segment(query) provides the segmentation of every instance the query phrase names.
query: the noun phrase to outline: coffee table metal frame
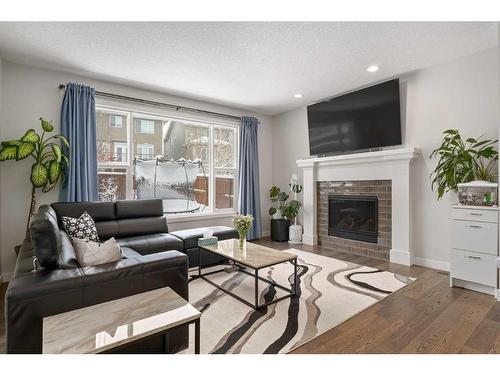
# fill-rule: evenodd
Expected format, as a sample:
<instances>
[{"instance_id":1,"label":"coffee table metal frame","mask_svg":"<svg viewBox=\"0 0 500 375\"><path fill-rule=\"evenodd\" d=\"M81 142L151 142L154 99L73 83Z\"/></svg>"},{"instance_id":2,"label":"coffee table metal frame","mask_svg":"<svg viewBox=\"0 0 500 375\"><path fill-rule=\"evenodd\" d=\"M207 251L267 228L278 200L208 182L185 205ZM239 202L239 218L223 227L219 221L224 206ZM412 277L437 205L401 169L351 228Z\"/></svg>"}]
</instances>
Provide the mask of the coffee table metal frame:
<instances>
[{"instance_id":1,"label":"coffee table metal frame","mask_svg":"<svg viewBox=\"0 0 500 375\"><path fill-rule=\"evenodd\" d=\"M197 277L202 279L241 302L256 310L260 309L267 306L297 295L297 257L291 260L280 261L257 268L248 265L242 264L235 260L225 257L229 260L233 260L239 271L254 277L254 303L248 302L248 301L209 279L206 276L226 271L224 269L220 269L202 274L202 269L204 268L201 264L201 250L210 251L210 250L198 246L198 273ZM293 281L293 288L288 288L273 281L262 277L258 274L260 269L266 268L286 262L290 263L294 266ZM289 293L288 294L259 305L259 297L258 286L259 280L274 286ZM246 270L245 267L253 269L253 273ZM217 254L223 257L225 255ZM204 267L206 268L212 268L211 267Z\"/></svg>"}]
</instances>

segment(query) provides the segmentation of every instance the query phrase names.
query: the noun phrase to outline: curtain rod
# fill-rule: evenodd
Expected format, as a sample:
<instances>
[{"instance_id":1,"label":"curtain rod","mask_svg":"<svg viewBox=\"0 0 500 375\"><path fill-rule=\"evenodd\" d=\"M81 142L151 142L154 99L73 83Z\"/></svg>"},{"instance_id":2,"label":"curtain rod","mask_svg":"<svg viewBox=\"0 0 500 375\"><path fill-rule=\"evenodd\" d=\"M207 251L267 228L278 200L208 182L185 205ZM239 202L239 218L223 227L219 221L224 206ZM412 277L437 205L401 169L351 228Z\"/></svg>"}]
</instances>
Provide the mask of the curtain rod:
<instances>
[{"instance_id":1,"label":"curtain rod","mask_svg":"<svg viewBox=\"0 0 500 375\"><path fill-rule=\"evenodd\" d=\"M240 121L242 117L227 114L187 107L166 103L160 102L137 98L115 94L105 92L97 91L96 89L95 94L98 96L113 99L132 102L149 105L153 106L162 107L173 109L177 111L182 111L194 113L199 113L211 116L231 119ZM64 89L67 85L60 84L58 89Z\"/></svg>"}]
</instances>

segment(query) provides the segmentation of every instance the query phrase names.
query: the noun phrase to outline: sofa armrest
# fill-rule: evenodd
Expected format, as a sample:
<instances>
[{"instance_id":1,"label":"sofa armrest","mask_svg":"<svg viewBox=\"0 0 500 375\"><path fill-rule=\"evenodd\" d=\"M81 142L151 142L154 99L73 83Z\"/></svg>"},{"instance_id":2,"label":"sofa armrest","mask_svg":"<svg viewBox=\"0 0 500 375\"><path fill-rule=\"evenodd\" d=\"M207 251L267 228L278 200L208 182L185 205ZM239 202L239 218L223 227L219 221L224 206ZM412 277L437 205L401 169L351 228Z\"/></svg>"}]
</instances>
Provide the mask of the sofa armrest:
<instances>
[{"instance_id":1,"label":"sofa armrest","mask_svg":"<svg viewBox=\"0 0 500 375\"><path fill-rule=\"evenodd\" d=\"M34 273L26 273L13 279L9 285L5 298L6 334L7 353L42 353L42 322L44 317L53 315L166 286L170 287L184 298L188 298L187 256L175 250L134 259L123 259L119 261L92 267L69 269L44 270Z\"/></svg>"}]
</instances>

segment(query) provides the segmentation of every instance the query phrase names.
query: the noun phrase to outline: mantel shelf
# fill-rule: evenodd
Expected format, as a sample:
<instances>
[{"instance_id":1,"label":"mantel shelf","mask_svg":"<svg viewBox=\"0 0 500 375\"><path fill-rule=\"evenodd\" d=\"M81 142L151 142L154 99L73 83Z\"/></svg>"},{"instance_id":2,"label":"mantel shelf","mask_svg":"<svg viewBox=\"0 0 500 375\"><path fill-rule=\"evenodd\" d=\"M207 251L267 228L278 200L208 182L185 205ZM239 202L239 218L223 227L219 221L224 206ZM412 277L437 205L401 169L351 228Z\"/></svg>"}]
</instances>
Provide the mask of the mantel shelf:
<instances>
[{"instance_id":1,"label":"mantel shelf","mask_svg":"<svg viewBox=\"0 0 500 375\"><path fill-rule=\"evenodd\" d=\"M399 162L407 161L408 163L412 160L416 158L420 155L420 149L412 147L405 148L402 148L378 151L358 153L345 155L339 155L323 157L315 157L296 160L297 165L302 168L306 167L321 166L344 165L352 165L378 163Z\"/></svg>"}]
</instances>

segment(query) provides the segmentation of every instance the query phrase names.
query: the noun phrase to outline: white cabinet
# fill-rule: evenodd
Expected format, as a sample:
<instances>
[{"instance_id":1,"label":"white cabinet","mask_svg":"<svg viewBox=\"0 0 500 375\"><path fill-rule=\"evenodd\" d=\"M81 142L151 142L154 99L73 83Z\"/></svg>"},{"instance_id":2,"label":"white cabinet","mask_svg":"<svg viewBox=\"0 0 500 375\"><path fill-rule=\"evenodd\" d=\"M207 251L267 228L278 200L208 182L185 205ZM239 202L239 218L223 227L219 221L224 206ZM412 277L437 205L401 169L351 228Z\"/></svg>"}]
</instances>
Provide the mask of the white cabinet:
<instances>
[{"instance_id":1,"label":"white cabinet","mask_svg":"<svg viewBox=\"0 0 500 375\"><path fill-rule=\"evenodd\" d=\"M498 284L497 262L498 252L498 225L499 213L498 208L463 206L453 206L451 215L452 223L452 248L450 274L450 286L458 286L495 295Z\"/></svg>"}]
</instances>

